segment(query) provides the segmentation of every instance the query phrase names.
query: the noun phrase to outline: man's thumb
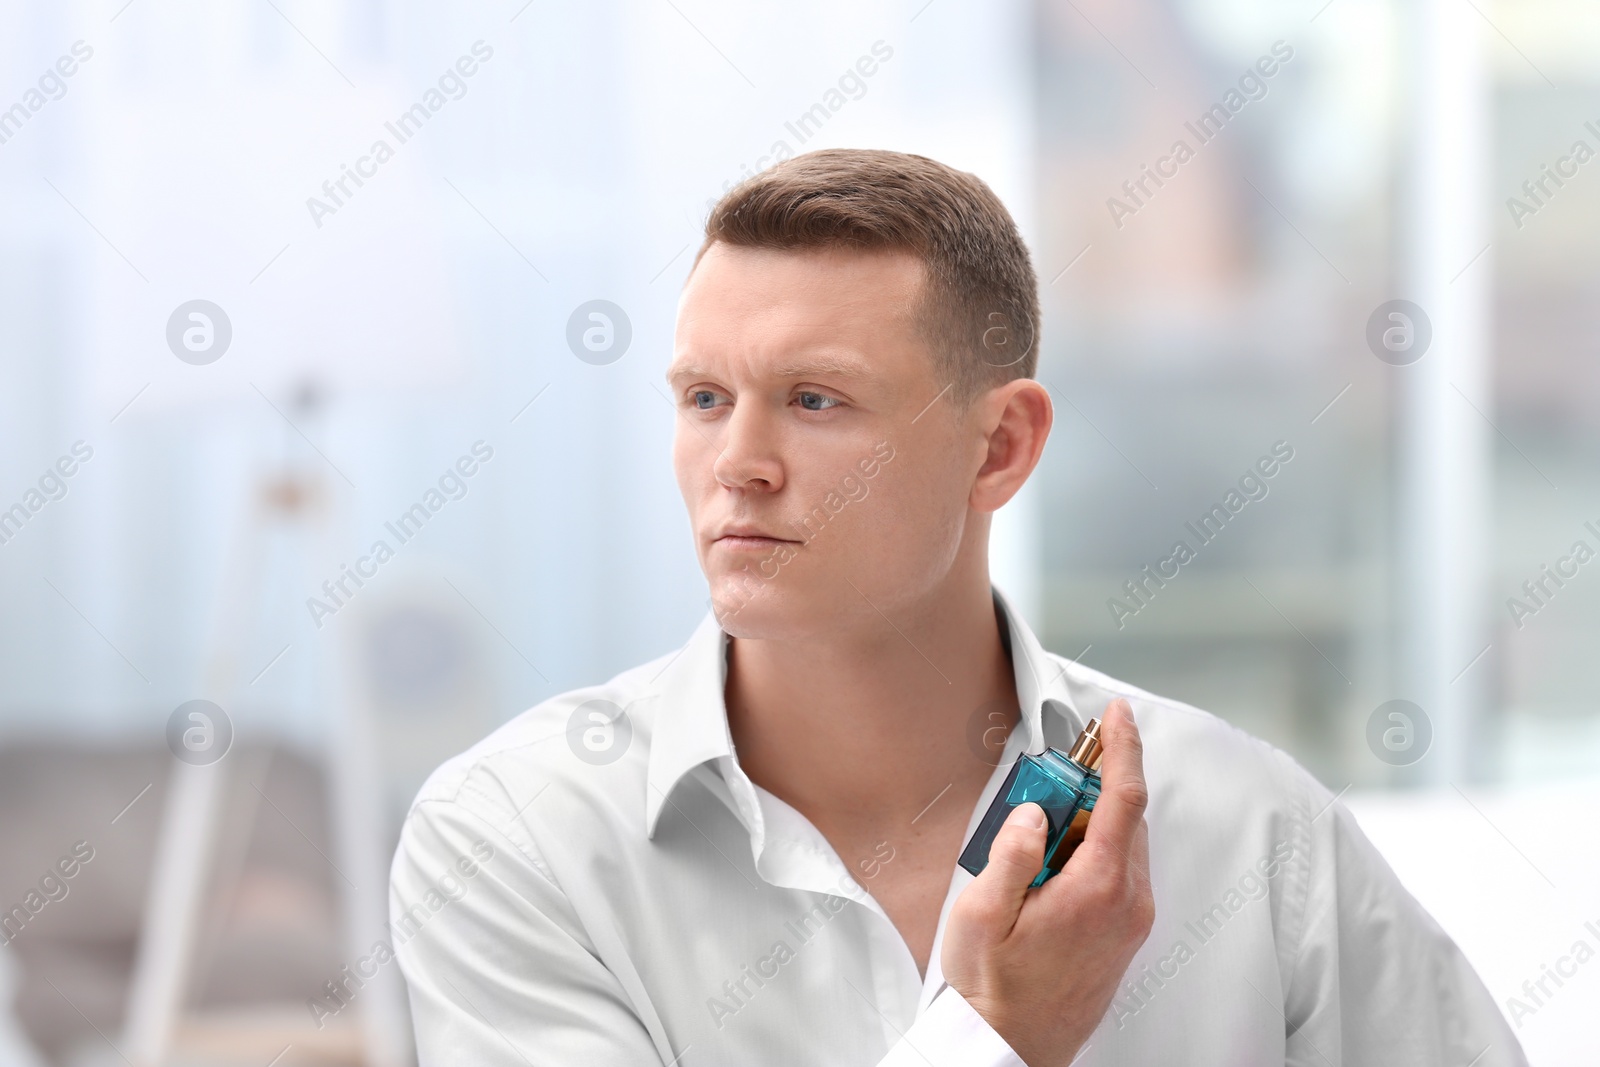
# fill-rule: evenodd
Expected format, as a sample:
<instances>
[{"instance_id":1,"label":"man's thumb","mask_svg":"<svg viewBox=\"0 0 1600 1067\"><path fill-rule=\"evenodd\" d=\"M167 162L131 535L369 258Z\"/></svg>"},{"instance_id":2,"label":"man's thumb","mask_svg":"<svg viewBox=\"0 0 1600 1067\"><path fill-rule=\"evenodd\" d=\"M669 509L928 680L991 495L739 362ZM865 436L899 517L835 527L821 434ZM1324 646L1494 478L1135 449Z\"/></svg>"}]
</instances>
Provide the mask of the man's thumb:
<instances>
[{"instance_id":1,"label":"man's thumb","mask_svg":"<svg viewBox=\"0 0 1600 1067\"><path fill-rule=\"evenodd\" d=\"M1043 865L1047 821L1042 807L1031 801L1018 806L1012 811L992 842L987 865L976 881L984 886L983 892L997 903L1003 899L1013 915L1019 909L1025 892Z\"/></svg>"}]
</instances>

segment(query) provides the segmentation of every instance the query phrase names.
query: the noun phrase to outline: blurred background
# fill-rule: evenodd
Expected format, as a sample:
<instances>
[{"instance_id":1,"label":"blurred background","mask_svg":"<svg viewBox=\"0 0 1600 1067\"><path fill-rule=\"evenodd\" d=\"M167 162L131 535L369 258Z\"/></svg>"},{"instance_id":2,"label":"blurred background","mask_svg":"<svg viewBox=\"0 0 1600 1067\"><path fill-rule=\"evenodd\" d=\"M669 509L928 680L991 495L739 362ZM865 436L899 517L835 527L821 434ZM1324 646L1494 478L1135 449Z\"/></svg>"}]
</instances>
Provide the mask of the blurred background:
<instances>
[{"instance_id":1,"label":"blurred background","mask_svg":"<svg viewBox=\"0 0 1600 1067\"><path fill-rule=\"evenodd\" d=\"M394 967L359 963L383 929L383 880L400 818L430 769L534 703L678 648L708 608L668 457L675 416L662 386L677 299L710 204L741 178L805 150L846 145L919 152L982 176L1011 208L1034 252L1044 302L1040 374L1056 400L1057 425L1038 476L997 522L993 570L1049 648L1152 691L1194 703L1289 751L1343 798L1407 884L1470 956L1536 1065L1600 1062L1598 964L1600 879L1600 560L1600 251L1600 12L1580 3L1465 0L1017 0L747 5L697 0L616 3L110 0L0 4L0 915L0 1064L407 1062L407 1019Z\"/></svg>"}]
</instances>

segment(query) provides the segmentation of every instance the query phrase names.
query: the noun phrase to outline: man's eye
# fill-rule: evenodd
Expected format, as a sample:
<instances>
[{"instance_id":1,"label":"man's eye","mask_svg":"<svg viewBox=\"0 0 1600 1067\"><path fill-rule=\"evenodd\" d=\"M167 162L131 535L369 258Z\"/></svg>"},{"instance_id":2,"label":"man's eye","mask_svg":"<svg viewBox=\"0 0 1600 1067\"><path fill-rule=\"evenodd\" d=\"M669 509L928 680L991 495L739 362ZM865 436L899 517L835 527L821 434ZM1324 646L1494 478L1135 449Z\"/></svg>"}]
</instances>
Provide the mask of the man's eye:
<instances>
[{"instance_id":1,"label":"man's eye","mask_svg":"<svg viewBox=\"0 0 1600 1067\"><path fill-rule=\"evenodd\" d=\"M825 410L830 407L835 406L839 403L837 399L813 392L801 392L798 396L802 406L807 410Z\"/></svg>"},{"instance_id":2,"label":"man's eye","mask_svg":"<svg viewBox=\"0 0 1600 1067\"><path fill-rule=\"evenodd\" d=\"M706 410L715 406L717 394L709 390L696 390L691 395L692 402L697 409Z\"/></svg>"}]
</instances>

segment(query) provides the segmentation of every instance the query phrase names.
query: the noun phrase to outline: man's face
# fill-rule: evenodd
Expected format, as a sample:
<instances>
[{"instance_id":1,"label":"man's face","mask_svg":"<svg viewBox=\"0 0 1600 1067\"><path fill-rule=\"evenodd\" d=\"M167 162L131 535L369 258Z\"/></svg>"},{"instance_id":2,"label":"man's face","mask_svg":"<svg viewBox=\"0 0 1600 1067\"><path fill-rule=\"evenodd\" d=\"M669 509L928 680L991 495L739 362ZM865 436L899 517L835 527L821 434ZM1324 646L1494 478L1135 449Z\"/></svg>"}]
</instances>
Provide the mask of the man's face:
<instances>
[{"instance_id":1,"label":"man's face","mask_svg":"<svg viewBox=\"0 0 1600 1067\"><path fill-rule=\"evenodd\" d=\"M987 451L982 436L959 413L911 316L924 284L924 265L912 254L839 250L790 251L738 248L715 242L698 263L681 297L669 383L678 412L673 461L718 619L737 638L807 638L864 622L878 625L898 607L914 603L948 574L970 525L967 495Z\"/></svg>"}]
</instances>

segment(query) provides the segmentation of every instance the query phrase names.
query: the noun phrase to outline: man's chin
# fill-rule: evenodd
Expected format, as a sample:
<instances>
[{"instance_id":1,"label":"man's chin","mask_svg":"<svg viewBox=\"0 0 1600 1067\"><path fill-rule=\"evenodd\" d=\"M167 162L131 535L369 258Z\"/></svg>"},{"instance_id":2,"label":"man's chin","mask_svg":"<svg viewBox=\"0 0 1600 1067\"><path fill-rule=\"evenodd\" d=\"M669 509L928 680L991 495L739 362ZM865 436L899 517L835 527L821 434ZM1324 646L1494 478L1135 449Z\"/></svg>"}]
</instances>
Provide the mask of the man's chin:
<instances>
[{"instance_id":1,"label":"man's chin","mask_svg":"<svg viewBox=\"0 0 1600 1067\"><path fill-rule=\"evenodd\" d=\"M818 610L809 597L797 597L769 582L753 588L728 580L712 585L712 607L719 624L730 636L747 639L777 639L798 637L828 623L827 619L817 619Z\"/></svg>"}]
</instances>

